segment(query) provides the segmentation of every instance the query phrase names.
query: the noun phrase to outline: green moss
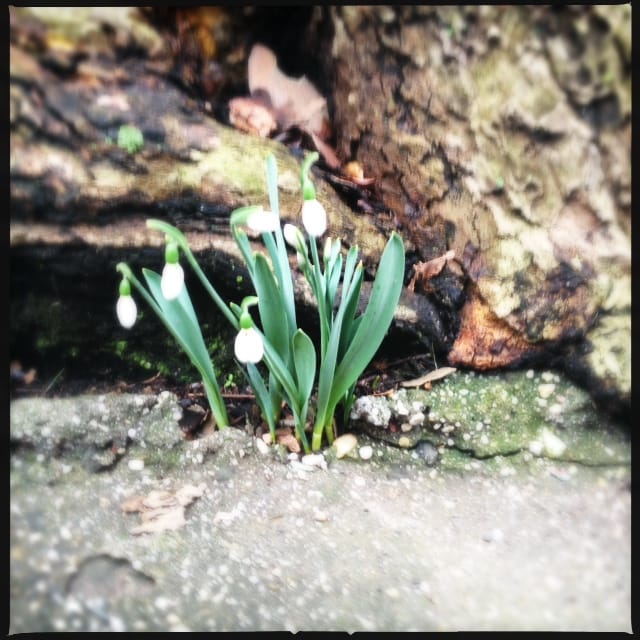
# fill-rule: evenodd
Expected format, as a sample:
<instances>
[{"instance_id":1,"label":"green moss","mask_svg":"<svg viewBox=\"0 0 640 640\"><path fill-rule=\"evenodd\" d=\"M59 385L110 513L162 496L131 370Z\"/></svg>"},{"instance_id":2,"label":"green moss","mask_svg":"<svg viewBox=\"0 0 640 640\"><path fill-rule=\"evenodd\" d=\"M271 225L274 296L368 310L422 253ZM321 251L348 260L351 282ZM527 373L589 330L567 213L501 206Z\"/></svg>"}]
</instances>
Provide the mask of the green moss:
<instances>
[{"instance_id":1,"label":"green moss","mask_svg":"<svg viewBox=\"0 0 640 640\"><path fill-rule=\"evenodd\" d=\"M117 142L118 147L125 149L131 154L135 153L143 149L144 144L144 140L142 132L137 127L129 125L123 125L119 128Z\"/></svg>"},{"instance_id":2,"label":"green moss","mask_svg":"<svg viewBox=\"0 0 640 640\"><path fill-rule=\"evenodd\" d=\"M483 458L519 454L530 454L543 439L543 431L553 433L565 446L564 451L555 457L569 461L582 461L589 464L615 464L628 462L630 454L628 436L624 429L595 410L587 393L575 386L558 373L529 371L491 374L456 373L435 385L431 391L414 390L409 395L410 400L418 400L429 405L430 438L434 443L476 458Z\"/></svg>"}]
</instances>

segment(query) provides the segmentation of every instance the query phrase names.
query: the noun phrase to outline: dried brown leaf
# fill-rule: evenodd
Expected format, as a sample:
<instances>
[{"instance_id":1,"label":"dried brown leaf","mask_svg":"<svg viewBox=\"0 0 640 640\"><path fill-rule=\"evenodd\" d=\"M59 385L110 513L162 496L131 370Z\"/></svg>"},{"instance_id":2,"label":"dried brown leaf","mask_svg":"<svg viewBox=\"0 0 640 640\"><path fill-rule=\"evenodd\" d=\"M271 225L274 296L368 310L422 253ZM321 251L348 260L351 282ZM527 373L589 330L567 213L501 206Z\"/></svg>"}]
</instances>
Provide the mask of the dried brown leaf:
<instances>
[{"instance_id":1,"label":"dried brown leaf","mask_svg":"<svg viewBox=\"0 0 640 640\"><path fill-rule=\"evenodd\" d=\"M266 93L277 116L281 128L286 129L296 125L311 134L322 135L326 129L327 111L326 101L311 83L303 76L297 79L291 78L280 71L275 54L265 46L256 43L252 49L248 61L248 79L249 89L252 96L261 90Z\"/></svg>"},{"instance_id":2,"label":"dried brown leaf","mask_svg":"<svg viewBox=\"0 0 640 640\"><path fill-rule=\"evenodd\" d=\"M334 169L340 169L341 163L332 147L323 141L319 136L312 132L310 134L318 152L322 155L327 165Z\"/></svg>"},{"instance_id":3,"label":"dried brown leaf","mask_svg":"<svg viewBox=\"0 0 640 640\"><path fill-rule=\"evenodd\" d=\"M418 262L413 265L414 275L407 287L410 291L415 291L415 285L419 283L423 285L430 279L440 274L448 260L452 260L455 256L455 252L452 249L443 255L425 262Z\"/></svg>"},{"instance_id":4,"label":"dried brown leaf","mask_svg":"<svg viewBox=\"0 0 640 640\"><path fill-rule=\"evenodd\" d=\"M298 453L301 451L300 444L289 428L279 429L276 432L276 436L278 444L281 444L287 447L290 452Z\"/></svg>"},{"instance_id":5,"label":"dried brown leaf","mask_svg":"<svg viewBox=\"0 0 640 640\"><path fill-rule=\"evenodd\" d=\"M203 495L205 489L204 485L195 486L191 485L186 485L174 492L163 490L152 490L145 496L134 496L124 501L121 505L121 509L126 513L139 512L141 524L130 531L134 535L178 529L185 524L184 512L186 506Z\"/></svg>"},{"instance_id":6,"label":"dried brown leaf","mask_svg":"<svg viewBox=\"0 0 640 640\"><path fill-rule=\"evenodd\" d=\"M229 101L229 121L236 128L242 131L263 137L268 137L277 129L278 125L274 111L260 100L252 98L237 97Z\"/></svg>"},{"instance_id":7,"label":"dried brown leaf","mask_svg":"<svg viewBox=\"0 0 640 640\"><path fill-rule=\"evenodd\" d=\"M418 378L401 382L401 386L406 387L418 387L429 384L434 381L441 379L453 373L457 370L455 367L442 367L429 372Z\"/></svg>"},{"instance_id":8,"label":"dried brown leaf","mask_svg":"<svg viewBox=\"0 0 640 640\"><path fill-rule=\"evenodd\" d=\"M159 512L155 512L151 517L147 516L143 521L141 525L135 527L130 531L134 535L139 535L145 533L155 533L168 530L175 530L181 527L185 524L184 513L184 509L180 506Z\"/></svg>"}]
</instances>

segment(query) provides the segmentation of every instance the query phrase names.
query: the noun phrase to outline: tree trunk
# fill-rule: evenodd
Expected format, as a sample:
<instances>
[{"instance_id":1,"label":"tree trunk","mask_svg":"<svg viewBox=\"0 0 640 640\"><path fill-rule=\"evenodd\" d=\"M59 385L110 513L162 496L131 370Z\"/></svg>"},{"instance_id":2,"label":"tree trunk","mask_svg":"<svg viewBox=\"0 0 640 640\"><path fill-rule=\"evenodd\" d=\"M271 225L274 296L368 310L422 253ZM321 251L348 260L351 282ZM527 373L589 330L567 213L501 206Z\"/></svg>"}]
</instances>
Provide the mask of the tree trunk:
<instances>
[{"instance_id":1,"label":"tree trunk","mask_svg":"<svg viewBox=\"0 0 640 640\"><path fill-rule=\"evenodd\" d=\"M358 158L366 174L377 177L382 199L396 215L404 237L420 262L453 250L464 271L467 298L460 315L460 329L449 355L449 363L486 369L518 363L527 354L537 354L574 372L584 372L594 390L630 398L630 166L631 110L630 5L594 7L342 7L330 9L334 28L330 63L334 76L334 122L341 154ZM421 291L433 297L433 282L427 281Z\"/></svg>"}]
</instances>

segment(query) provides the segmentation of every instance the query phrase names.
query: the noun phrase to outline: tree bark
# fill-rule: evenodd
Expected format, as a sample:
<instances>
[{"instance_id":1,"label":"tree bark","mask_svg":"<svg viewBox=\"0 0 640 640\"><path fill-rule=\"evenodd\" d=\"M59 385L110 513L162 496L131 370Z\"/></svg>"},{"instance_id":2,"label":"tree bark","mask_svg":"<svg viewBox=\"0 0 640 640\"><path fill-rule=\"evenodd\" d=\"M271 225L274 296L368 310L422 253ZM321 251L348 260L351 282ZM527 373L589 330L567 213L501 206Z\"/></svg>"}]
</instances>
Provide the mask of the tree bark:
<instances>
[{"instance_id":1,"label":"tree bark","mask_svg":"<svg viewBox=\"0 0 640 640\"><path fill-rule=\"evenodd\" d=\"M519 363L525 354L542 354L570 370L586 372L593 389L630 397L630 168L631 108L630 5L598 7L332 7L334 31L330 64L334 76L334 121L341 154L359 159L367 175L377 176L383 200L396 215L407 244L413 246L419 260L427 261L452 249L463 268L467 298L460 316L460 329L449 355L449 363L487 369Z\"/></svg>"},{"instance_id":2,"label":"tree bark","mask_svg":"<svg viewBox=\"0 0 640 640\"><path fill-rule=\"evenodd\" d=\"M628 407L630 390L630 30L626 6L555 9L515 7L338 7L314 10L309 28L323 35L322 50L338 152L343 160L357 159L376 183L372 194L385 204L378 214L347 206L322 170L313 170L319 194L329 213L331 235L358 246L371 276L391 229L399 229L408 251L406 283L393 331L411 335L410 343L460 366L486 369L540 362L564 368L581 379L597 398ZM161 268L163 238L146 230L145 217L160 217L177 225L186 233L205 270L219 274L217 282L231 297L242 294L241 262L228 232L228 214L239 205L268 204L263 166L268 152L278 161L282 218L295 222L300 206L299 159L280 143L243 134L215 121L184 89L168 81L170 63L158 33L128 9L96 10L72 29L62 20L46 23L42 15L13 7L10 55L12 326L36 332L31 336L12 328L12 352L43 330L32 314L22 322L35 293L55 298L76 321L75 334L99 325L101 339L109 338L117 283L116 262ZM116 144L119 129L122 124L135 125L144 135L144 148L133 155ZM456 256L434 275L424 264L452 250ZM303 284L297 282L298 299L308 302Z\"/></svg>"}]
</instances>

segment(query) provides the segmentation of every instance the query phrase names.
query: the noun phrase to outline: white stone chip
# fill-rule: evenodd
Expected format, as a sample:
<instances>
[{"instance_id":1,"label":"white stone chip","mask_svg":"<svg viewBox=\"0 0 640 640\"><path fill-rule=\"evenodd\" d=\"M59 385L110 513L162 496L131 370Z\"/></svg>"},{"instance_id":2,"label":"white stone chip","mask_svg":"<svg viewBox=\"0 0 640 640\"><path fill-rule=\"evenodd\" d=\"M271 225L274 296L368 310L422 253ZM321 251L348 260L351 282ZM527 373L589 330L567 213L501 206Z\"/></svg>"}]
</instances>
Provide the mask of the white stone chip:
<instances>
[{"instance_id":1,"label":"white stone chip","mask_svg":"<svg viewBox=\"0 0 640 640\"><path fill-rule=\"evenodd\" d=\"M128 460L128 468L133 471L141 471L144 469L145 465L144 460L136 458Z\"/></svg>"}]
</instances>

